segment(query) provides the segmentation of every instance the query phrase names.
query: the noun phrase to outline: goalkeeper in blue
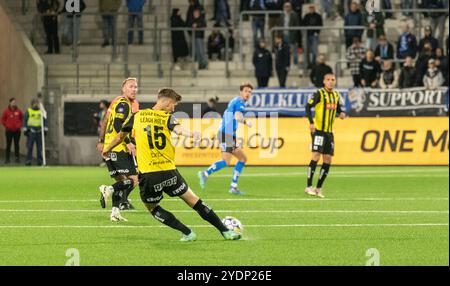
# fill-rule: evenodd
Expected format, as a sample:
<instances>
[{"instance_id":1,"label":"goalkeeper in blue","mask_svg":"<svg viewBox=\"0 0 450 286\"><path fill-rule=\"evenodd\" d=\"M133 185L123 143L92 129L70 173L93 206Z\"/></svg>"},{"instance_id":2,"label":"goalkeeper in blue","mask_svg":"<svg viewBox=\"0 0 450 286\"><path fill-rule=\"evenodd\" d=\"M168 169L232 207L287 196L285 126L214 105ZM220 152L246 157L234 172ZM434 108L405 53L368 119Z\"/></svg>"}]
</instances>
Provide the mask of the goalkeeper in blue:
<instances>
[{"instance_id":1,"label":"goalkeeper in blue","mask_svg":"<svg viewBox=\"0 0 450 286\"><path fill-rule=\"evenodd\" d=\"M222 159L214 163L206 170L198 172L198 176L200 180L200 186L204 189L207 180L209 176L227 166L229 167L232 156L236 157L238 161L234 168L229 193L239 195L243 195L245 194L238 189L238 181L241 174L247 161L247 158L241 147L236 145L236 133L239 123L250 127L252 126L251 122L246 121L244 117L245 105L250 98L252 94L253 87L251 83L247 82L240 85L240 95L229 102L228 106L224 113L219 131L217 137L220 142L220 146L222 154Z\"/></svg>"}]
</instances>

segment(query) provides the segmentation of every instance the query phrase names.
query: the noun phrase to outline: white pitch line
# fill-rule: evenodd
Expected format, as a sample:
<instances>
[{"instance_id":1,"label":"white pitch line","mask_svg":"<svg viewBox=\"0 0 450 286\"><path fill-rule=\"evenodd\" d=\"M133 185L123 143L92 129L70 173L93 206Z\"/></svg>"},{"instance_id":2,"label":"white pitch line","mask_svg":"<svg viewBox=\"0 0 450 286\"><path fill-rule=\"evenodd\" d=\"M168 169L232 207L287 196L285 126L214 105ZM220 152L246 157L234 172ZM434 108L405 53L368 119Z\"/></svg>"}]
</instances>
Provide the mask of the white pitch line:
<instances>
[{"instance_id":1,"label":"white pitch line","mask_svg":"<svg viewBox=\"0 0 450 286\"><path fill-rule=\"evenodd\" d=\"M278 225L245 225L245 228L280 228L311 227L341 227L345 228L350 227L448 227L449 223L405 223L401 224L300 224ZM164 225L134 226L126 225L80 225L76 226L72 225L42 225L38 226L34 225L0 225L0 228L6 229L9 228L53 228L84 228L89 229L93 228L97 229L102 228L168 228ZM211 225L192 225L188 227L199 228L211 228Z\"/></svg>"},{"instance_id":2,"label":"white pitch line","mask_svg":"<svg viewBox=\"0 0 450 286\"><path fill-rule=\"evenodd\" d=\"M215 212L222 213L363 213L386 214L390 213L395 214L449 214L449 211L438 211L408 210L215 210ZM101 213L109 213L109 210L94 210L72 209L74 210L66 209L36 209L32 210L28 209L0 209L0 213L2 212L6 213L7 212L72 212ZM191 213L196 214L191 210L171 210L171 212L178 213ZM148 211L142 210L132 210L128 213L148 213Z\"/></svg>"},{"instance_id":3,"label":"white pitch line","mask_svg":"<svg viewBox=\"0 0 450 286\"><path fill-rule=\"evenodd\" d=\"M326 198L322 199L314 198L213 198L205 199L205 201L214 201L225 202L229 201L238 202L263 201L314 201L318 202L341 201L448 201L450 198L440 197L421 197L413 198L409 197L407 198ZM51 200L0 200L0 203L52 203L75 202L98 202L98 199L57 199ZM180 202L181 200L177 198L168 198L163 200L163 202Z\"/></svg>"}]
</instances>

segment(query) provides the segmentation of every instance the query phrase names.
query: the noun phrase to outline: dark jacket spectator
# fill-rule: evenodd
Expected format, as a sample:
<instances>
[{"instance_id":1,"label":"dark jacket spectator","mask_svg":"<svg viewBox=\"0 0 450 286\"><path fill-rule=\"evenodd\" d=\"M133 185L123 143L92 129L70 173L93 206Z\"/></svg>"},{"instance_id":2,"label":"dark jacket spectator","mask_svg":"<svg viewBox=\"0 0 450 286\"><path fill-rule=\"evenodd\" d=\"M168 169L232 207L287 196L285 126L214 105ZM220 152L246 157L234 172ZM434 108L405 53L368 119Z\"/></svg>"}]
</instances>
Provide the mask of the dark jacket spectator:
<instances>
[{"instance_id":1,"label":"dark jacket spectator","mask_svg":"<svg viewBox=\"0 0 450 286\"><path fill-rule=\"evenodd\" d=\"M37 3L37 9L41 17L43 24L46 36L47 46L47 54L51 54L54 53L58 54L60 52L60 48L58 32L58 17L60 2L57 0L37 0L36 5Z\"/></svg>"},{"instance_id":2,"label":"dark jacket spectator","mask_svg":"<svg viewBox=\"0 0 450 286\"><path fill-rule=\"evenodd\" d=\"M192 27L199 28L199 29L207 27L206 26L205 18L203 17L198 17L200 18L196 18L192 19L191 26ZM205 31L203 30L197 30L199 31L195 31L195 38L199 39L201 38L202 40L205 36Z\"/></svg>"},{"instance_id":3,"label":"dark jacket spectator","mask_svg":"<svg viewBox=\"0 0 450 286\"><path fill-rule=\"evenodd\" d=\"M367 28L366 37L367 35L367 43L366 47L371 49L373 50L375 49L376 41L379 37L380 36L385 34L384 27L384 20L383 13L379 12L374 12L373 14L365 13L363 14L363 18L364 24Z\"/></svg>"},{"instance_id":4,"label":"dark jacket spectator","mask_svg":"<svg viewBox=\"0 0 450 286\"><path fill-rule=\"evenodd\" d=\"M283 37L281 35L277 35L275 38L275 42L276 42L274 47L275 53L275 66L279 82L280 87L285 87L286 85L286 81L290 65L290 50L288 45L283 41Z\"/></svg>"},{"instance_id":5,"label":"dark jacket spectator","mask_svg":"<svg viewBox=\"0 0 450 286\"><path fill-rule=\"evenodd\" d=\"M409 27L407 23L403 23L402 26L402 34L399 36L397 46L397 58L402 59L406 58L408 56L415 58L417 53L417 41L415 36L409 32Z\"/></svg>"},{"instance_id":6,"label":"dark jacket spectator","mask_svg":"<svg viewBox=\"0 0 450 286\"><path fill-rule=\"evenodd\" d=\"M325 58L323 55L319 55L317 59L317 64L313 66L313 67L310 74L310 79L314 86L318 88L322 88L323 86L323 81L326 74L333 73L332 68L325 63Z\"/></svg>"},{"instance_id":7,"label":"dark jacket spectator","mask_svg":"<svg viewBox=\"0 0 450 286\"><path fill-rule=\"evenodd\" d=\"M358 5L355 1L351 3L349 14L345 15L344 22L344 27L347 26L363 26L364 24L363 20L363 16L361 12L358 7ZM352 45L354 36L355 37L362 38L362 35L364 30L355 30L351 29L353 30L344 30L344 32L346 40L346 46L347 48Z\"/></svg>"},{"instance_id":8,"label":"dark jacket spectator","mask_svg":"<svg viewBox=\"0 0 450 286\"><path fill-rule=\"evenodd\" d=\"M444 85L448 86L449 82L449 76L448 67L449 69L448 61L448 57L443 54L443 50L440 48L438 48L437 47L435 56L436 60L436 65L438 69L442 72L444 79L445 80Z\"/></svg>"},{"instance_id":9,"label":"dark jacket spectator","mask_svg":"<svg viewBox=\"0 0 450 286\"><path fill-rule=\"evenodd\" d=\"M207 42L207 46L208 58L211 59L214 53L218 55L218 59L220 60L224 59L222 54L225 47L225 38L223 34L218 30L213 30L211 34L208 37Z\"/></svg>"},{"instance_id":10,"label":"dark jacket spectator","mask_svg":"<svg viewBox=\"0 0 450 286\"><path fill-rule=\"evenodd\" d=\"M211 98L207 101L207 106L203 109L201 114L202 118L221 118L221 116L217 109L217 104L219 100L220 99L216 96Z\"/></svg>"},{"instance_id":11,"label":"dark jacket spectator","mask_svg":"<svg viewBox=\"0 0 450 286\"><path fill-rule=\"evenodd\" d=\"M174 63L177 63L178 58L187 57L189 53L188 46L186 40L184 31L171 31L171 40L173 57ZM171 23L171 28L182 28L186 27L186 24L181 17L180 9L176 8L172 10Z\"/></svg>"},{"instance_id":12,"label":"dark jacket spectator","mask_svg":"<svg viewBox=\"0 0 450 286\"><path fill-rule=\"evenodd\" d=\"M377 60L394 59L394 48L392 44L388 42L385 35L381 35L379 38L378 44L375 49L375 57Z\"/></svg>"},{"instance_id":13,"label":"dark jacket spectator","mask_svg":"<svg viewBox=\"0 0 450 286\"><path fill-rule=\"evenodd\" d=\"M374 88L378 86L378 82L381 71L381 68L379 63L374 58L374 54L373 52L369 50L366 54L366 58L362 60L360 64L360 68L361 86L364 87L370 87Z\"/></svg>"},{"instance_id":14,"label":"dark jacket spectator","mask_svg":"<svg viewBox=\"0 0 450 286\"><path fill-rule=\"evenodd\" d=\"M322 16L316 12L309 11L304 17L302 22L302 26L323 26L323 23ZM319 35L320 34L320 30L308 30L307 33L308 36L315 35L315 34ZM311 5L310 8L311 10Z\"/></svg>"},{"instance_id":15,"label":"dark jacket spectator","mask_svg":"<svg viewBox=\"0 0 450 286\"><path fill-rule=\"evenodd\" d=\"M279 19L277 25L279 27L299 27L300 23L300 20L296 12L293 11L292 6L288 1L284 4L286 7L284 12ZM298 43L299 36L299 31L297 30L289 30L284 31L278 31L283 33L285 36L285 40L287 39L289 44L294 44ZM287 20L288 17L288 22Z\"/></svg>"},{"instance_id":16,"label":"dark jacket spectator","mask_svg":"<svg viewBox=\"0 0 450 286\"><path fill-rule=\"evenodd\" d=\"M351 61L349 64L350 69L354 84L355 88L356 87L360 86L360 70L359 68L361 60L364 59L367 51L365 47L363 46L362 45L360 40L357 36L353 40L353 44L348 48L347 53L347 59Z\"/></svg>"},{"instance_id":17,"label":"dark jacket spectator","mask_svg":"<svg viewBox=\"0 0 450 286\"><path fill-rule=\"evenodd\" d=\"M403 66L400 73L399 80L399 88L409 88L417 86L417 77L418 77L416 68L414 67L412 58L411 57L407 57Z\"/></svg>"},{"instance_id":18,"label":"dark jacket spectator","mask_svg":"<svg viewBox=\"0 0 450 286\"><path fill-rule=\"evenodd\" d=\"M418 76L418 80L417 85L422 87L423 83L422 79L428 68L428 64L429 60L434 58L434 54L432 52L432 48L430 43L425 43L424 46L423 50L421 51L419 56L416 62L416 67Z\"/></svg>"},{"instance_id":19,"label":"dark jacket spectator","mask_svg":"<svg viewBox=\"0 0 450 286\"><path fill-rule=\"evenodd\" d=\"M433 36L432 31L430 26L426 26L428 27L425 27L425 35L419 42L418 49L420 52L423 48L425 43L430 43L432 48L433 53L435 52L438 47L438 40L434 37Z\"/></svg>"},{"instance_id":20,"label":"dark jacket spectator","mask_svg":"<svg viewBox=\"0 0 450 286\"><path fill-rule=\"evenodd\" d=\"M205 14L205 10L203 6L203 5L200 4L199 0L188 0L189 4L186 16L186 23L188 27L192 27L192 24L194 20L194 10L199 9L201 12L201 18L205 21L206 21Z\"/></svg>"},{"instance_id":21,"label":"dark jacket spectator","mask_svg":"<svg viewBox=\"0 0 450 286\"><path fill-rule=\"evenodd\" d=\"M133 13L139 13L143 11L143 8L145 4L146 0L127 0L126 2L127 4L128 12Z\"/></svg>"},{"instance_id":22,"label":"dark jacket spectator","mask_svg":"<svg viewBox=\"0 0 450 286\"><path fill-rule=\"evenodd\" d=\"M256 48L254 52L252 61L255 68L255 77L257 77L258 87L268 87L269 78L273 76L273 69L272 56L269 50L266 49L266 43L264 40L260 40L260 45Z\"/></svg>"}]
</instances>

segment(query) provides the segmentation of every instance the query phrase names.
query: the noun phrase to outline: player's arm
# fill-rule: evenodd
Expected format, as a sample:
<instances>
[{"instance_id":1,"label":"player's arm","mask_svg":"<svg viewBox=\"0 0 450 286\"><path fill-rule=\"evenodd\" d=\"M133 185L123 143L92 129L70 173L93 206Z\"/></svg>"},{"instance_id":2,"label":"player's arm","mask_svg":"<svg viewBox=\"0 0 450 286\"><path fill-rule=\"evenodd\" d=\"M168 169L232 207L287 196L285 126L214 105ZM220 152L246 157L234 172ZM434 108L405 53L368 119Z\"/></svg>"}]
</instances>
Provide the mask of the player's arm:
<instances>
[{"instance_id":1,"label":"player's arm","mask_svg":"<svg viewBox=\"0 0 450 286\"><path fill-rule=\"evenodd\" d=\"M313 97L308 100L305 110L306 114L310 124L310 131L313 132L315 131L314 121L312 116L312 112L311 110L320 100L320 96L319 92L316 92L313 96Z\"/></svg>"},{"instance_id":2,"label":"player's arm","mask_svg":"<svg viewBox=\"0 0 450 286\"><path fill-rule=\"evenodd\" d=\"M342 109L340 101L339 101L337 105L337 109L336 110L338 115L339 113L339 118L341 119L345 119L346 115L345 111Z\"/></svg>"},{"instance_id":3,"label":"player's arm","mask_svg":"<svg viewBox=\"0 0 450 286\"><path fill-rule=\"evenodd\" d=\"M191 131L187 129L182 127L176 119L176 118L172 116L171 115L169 119L168 126L169 130L180 136L180 135L183 136L191 138L194 138L194 140L199 140L201 136L199 132L191 132Z\"/></svg>"},{"instance_id":4,"label":"player's arm","mask_svg":"<svg viewBox=\"0 0 450 286\"><path fill-rule=\"evenodd\" d=\"M237 122L248 126L249 127L253 126L252 125L251 122L247 121L244 116L243 113L238 111L238 112L235 113L235 118Z\"/></svg>"},{"instance_id":5,"label":"player's arm","mask_svg":"<svg viewBox=\"0 0 450 286\"><path fill-rule=\"evenodd\" d=\"M123 125L117 136L113 139L109 145L105 147L102 153L103 157L107 158L109 152L117 146L127 138L131 132L133 128L134 122L134 114L133 114L128 121L124 124Z\"/></svg>"},{"instance_id":6,"label":"player's arm","mask_svg":"<svg viewBox=\"0 0 450 286\"><path fill-rule=\"evenodd\" d=\"M102 153L103 151L104 145L104 141L106 129L107 124L109 116L110 116L110 112L108 111L104 117L103 121L100 124L99 137L97 145L97 150Z\"/></svg>"}]
</instances>

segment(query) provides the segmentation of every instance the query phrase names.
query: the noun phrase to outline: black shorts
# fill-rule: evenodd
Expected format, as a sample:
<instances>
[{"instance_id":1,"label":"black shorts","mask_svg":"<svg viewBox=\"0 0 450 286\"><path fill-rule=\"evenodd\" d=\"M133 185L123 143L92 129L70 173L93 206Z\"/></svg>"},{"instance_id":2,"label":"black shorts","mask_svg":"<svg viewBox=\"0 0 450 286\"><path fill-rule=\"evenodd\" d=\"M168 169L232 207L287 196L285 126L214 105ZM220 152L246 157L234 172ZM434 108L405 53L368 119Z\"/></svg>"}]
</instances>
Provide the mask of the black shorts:
<instances>
[{"instance_id":1,"label":"black shorts","mask_svg":"<svg viewBox=\"0 0 450 286\"><path fill-rule=\"evenodd\" d=\"M313 135L312 136L312 152L318 152L325 155L329 155L333 156L334 154L334 138L333 133L328 133L320 131L315 131Z\"/></svg>"},{"instance_id":2,"label":"black shorts","mask_svg":"<svg viewBox=\"0 0 450 286\"><path fill-rule=\"evenodd\" d=\"M217 136L219 140L220 144L221 151L224 152L231 153L237 148L236 137L235 135L230 135L225 133L219 132L218 132Z\"/></svg>"},{"instance_id":3,"label":"black shorts","mask_svg":"<svg viewBox=\"0 0 450 286\"><path fill-rule=\"evenodd\" d=\"M156 203L160 202L163 198L163 192L171 197L180 196L187 192L189 188L187 184L184 179L179 172L175 169L176 170L163 171L141 174L139 174L139 184L141 200L145 203Z\"/></svg>"},{"instance_id":4,"label":"black shorts","mask_svg":"<svg viewBox=\"0 0 450 286\"><path fill-rule=\"evenodd\" d=\"M108 161L107 159L106 164L108 168L110 177L114 177L120 175L124 175L128 176L133 175L137 175L137 172L132 155L126 152L110 152Z\"/></svg>"}]
</instances>

